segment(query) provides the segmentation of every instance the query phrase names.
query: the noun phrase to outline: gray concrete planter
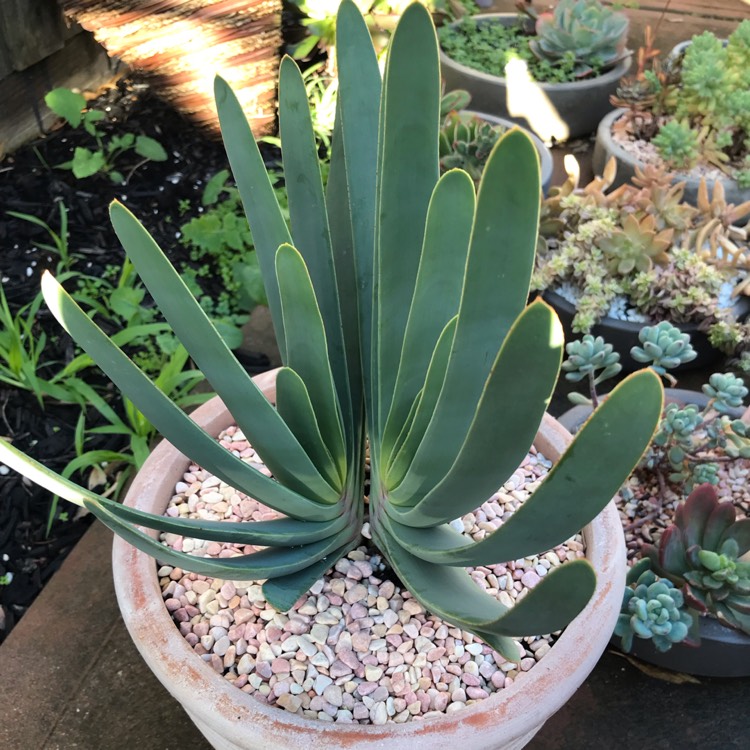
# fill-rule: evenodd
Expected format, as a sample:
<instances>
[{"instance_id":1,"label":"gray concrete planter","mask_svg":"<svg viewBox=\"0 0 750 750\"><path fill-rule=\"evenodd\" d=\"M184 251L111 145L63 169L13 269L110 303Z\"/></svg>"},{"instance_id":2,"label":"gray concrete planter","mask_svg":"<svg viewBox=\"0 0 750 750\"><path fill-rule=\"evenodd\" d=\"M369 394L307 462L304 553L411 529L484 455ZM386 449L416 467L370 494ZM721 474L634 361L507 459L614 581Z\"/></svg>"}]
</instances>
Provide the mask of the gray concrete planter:
<instances>
[{"instance_id":1,"label":"gray concrete planter","mask_svg":"<svg viewBox=\"0 0 750 750\"><path fill-rule=\"evenodd\" d=\"M522 128L527 135L532 139L540 159L540 173L542 190L545 196L547 195L551 182L553 170L553 160L551 152L543 143L540 138L526 128ZM517 123L505 118L473 110L462 110L459 115L475 116L494 125L500 125L507 129L517 126Z\"/></svg>"},{"instance_id":2,"label":"gray concrete planter","mask_svg":"<svg viewBox=\"0 0 750 750\"><path fill-rule=\"evenodd\" d=\"M609 159L614 156L617 161L617 175L613 186L616 187L629 181L635 174L636 165L641 168L645 165L614 141L612 134L612 127L615 122L626 110L618 109L611 112L604 117L598 127L593 157L593 166L595 174L600 175ZM734 180L725 176L718 178L723 185L727 202L736 205L750 199L750 188L740 188ZM700 178L687 175L674 181L686 181L684 200L692 205L696 204ZM708 180L709 191L716 180Z\"/></svg>"},{"instance_id":3,"label":"gray concrete planter","mask_svg":"<svg viewBox=\"0 0 750 750\"><path fill-rule=\"evenodd\" d=\"M216 750L383 750L454 750L457 746L473 750L518 750L527 744L548 718L570 698L596 664L607 645L619 611L625 568L624 540L617 512L612 501L583 531L587 557L597 572L597 587L586 608L570 623L540 664L510 686L460 711L424 721L381 725L323 723L264 704L229 683L193 652L178 630L163 603L155 561L115 536L113 551L113 568L117 598L126 627L147 664ZM125 503L155 513L163 512L189 461L165 439L156 447L133 482ZM553 417L545 415L534 443L549 458L556 461L572 439ZM218 396L191 413L191 417L210 434L215 435L234 421ZM254 378L269 400L275 399L275 370Z\"/></svg>"},{"instance_id":4,"label":"gray concrete planter","mask_svg":"<svg viewBox=\"0 0 750 750\"><path fill-rule=\"evenodd\" d=\"M585 136L595 131L598 121L611 109L609 97L614 94L619 81L629 70L632 58L627 58L611 70L598 77L569 83L541 83L537 84L569 129L569 138ZM441 73L446 85L446 90L465 89L472 95L472 106L481 111L511 120L519 125L530 126L525 117L511 117L507 107L507 79L485 73L456 62L440 49ZM507 26L513 25L517 18L516 14L481 14L474 17L481 23L500 23Z\"/></svg>"}]
</instances>

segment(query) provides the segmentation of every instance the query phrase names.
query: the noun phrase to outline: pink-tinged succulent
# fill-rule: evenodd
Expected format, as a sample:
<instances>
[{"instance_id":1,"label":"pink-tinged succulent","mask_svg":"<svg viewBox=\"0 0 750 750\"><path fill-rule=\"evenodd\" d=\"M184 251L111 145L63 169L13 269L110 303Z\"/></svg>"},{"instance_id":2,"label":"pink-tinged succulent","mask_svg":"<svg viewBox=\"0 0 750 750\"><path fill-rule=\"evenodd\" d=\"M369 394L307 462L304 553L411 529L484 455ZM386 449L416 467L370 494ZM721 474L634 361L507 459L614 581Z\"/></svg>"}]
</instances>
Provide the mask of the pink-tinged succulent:
<instances>
[{"instance_id":1,"label":"pink-tinged succulent","mask_svg":"<svg viewBox=\"0 0 750 750\"><path fill-rule=\"evenodd\" d=\"M711 613L724 624L750 634L750 563L741 559L750 549L750 518L737 519L736 507L729 501L719 502L716 490L711 484L703 484L696 488L676 512L674 524L662 533L658 546L646 545L643 552L650 560L656 573L681 587L687 604L702 613Z\"/></svg>"}]
</instances>

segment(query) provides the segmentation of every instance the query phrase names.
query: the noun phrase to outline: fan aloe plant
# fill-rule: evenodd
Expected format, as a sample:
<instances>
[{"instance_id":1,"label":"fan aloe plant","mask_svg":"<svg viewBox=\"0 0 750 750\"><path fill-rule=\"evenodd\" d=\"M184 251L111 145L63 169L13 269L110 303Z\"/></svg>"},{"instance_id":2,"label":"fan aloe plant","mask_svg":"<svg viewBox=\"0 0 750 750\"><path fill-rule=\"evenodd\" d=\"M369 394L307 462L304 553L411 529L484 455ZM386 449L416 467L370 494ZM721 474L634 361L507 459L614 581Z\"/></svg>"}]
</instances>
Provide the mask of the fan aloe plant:
<instances>
[{"instance_id":1,"label":"fan aloe plant","mask_svg":"<svg viewBox=\"0 0 750 750\"><path fill-rule=\"evenodd\" d=\"M568 623L587 603L595 587L595 572L585 559L562 564L512 609L476 588L465 567L524 557L554 547L579 530L605 506L646 448L661 413L661 385L647 370L627 378L593 416L532 497L502 527L477 544L448 524L483 503L519 465L534 439L559 372L564 337L554 313L542 300L525 307L534 260L540 202L539 166L534 144L518 129L507 133L491 152L477 195L471 178L458 169L439 176L440 81L436 35L428 12L418 3L407 8L393 37L383 81L365 22L352 0L343 0L338 17L340 95L329 178L323 187L302 76L292 59L283 60L280 75L280 128L291 225L290 234L239 102L221 78L215 84L217 106L230 161L250 221L284 366L278 372L275 410L243 370L143 226L119 203L110 208L115 230L158 305L275 477L270 479L222 448L143 376L48 274L42 283L46 300L58 320L174 445L224 481L286 515L274 521L236 524L167 518L136 511L79 488L2 443L0 459L60 495L83 506L140 549L198 574L230 579L267 579L262 591L272 605L285 611L358 540L367 518L373 539L408 589L429 611L478 635L509 658L518 657L512 637L555 631ZM167 549L137 527L141 526L209 540L265 546L261 552L224 559L198 558ZM370 503L363 497L366 443L370 456Z\"/></svg>"}]
</instances>

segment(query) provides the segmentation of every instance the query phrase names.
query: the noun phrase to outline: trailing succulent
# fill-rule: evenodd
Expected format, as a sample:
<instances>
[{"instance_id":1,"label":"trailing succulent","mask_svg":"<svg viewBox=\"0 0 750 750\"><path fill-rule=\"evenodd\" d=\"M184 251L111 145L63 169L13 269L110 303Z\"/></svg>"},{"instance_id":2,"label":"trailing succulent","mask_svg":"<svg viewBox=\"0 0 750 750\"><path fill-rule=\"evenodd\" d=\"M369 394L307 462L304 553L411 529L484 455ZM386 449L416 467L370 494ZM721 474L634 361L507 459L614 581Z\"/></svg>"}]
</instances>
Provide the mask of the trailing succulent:
<instances>
[{"instance_id":1,"label":"trailing succulent","mask_svg":"<svg viewBox=\"0 0 750 750\"><path fill-rule=\"evenodd\" d=\"M644 547L643 554L650 561L655 573L680 587L688 606L698 613L710 613L726 625L750 634L750 562L739 559L750 551L750 518L736 519L736 506L730 501L720 502L714 486L702 483L675 512L674 524L663 532L657 546L649 545Z\"/></svg>"},{"instance_id":2,"label":"trailing succulent","mask_svg":"<svg viewBox=\"0 0 750 750\"><path fill-rule=\"evenodd\" d=\"M718 461L750 457L750 426L730 414L743 408L748 391L742 380L731 373L713 373L702 389L708 400L706 405L668 403L649 449L642 459L641 467L654 472L674 483L683 484L688 491L702 483L718 484ZM561 366L569 383L587 380L588 397L575 392L568 394L572 403L598 406L599 400L596 387L605 380L617 375L621 369L619 354L602 338L587 334L581 339L570 342L565 346L568 356ZM630 354L637 363L649 366L673 386L677 381L668 371L693 360L697 355L690 342L690 336L663 320L659 325L643 327L639 333L640 346L632 347Z\"/></svg>"},{"instance_id":3,"label":"trailing succulent","mask_svg":"<svg viewBox=\"0 0 750 750\"><path fill-rule=\"evenodd\" d=\"M615 627L614 634L620 637L622 649L627 653L632 649L634 637L652 641L657 650L663 652L668 651L675 643L686 642L696 645L694 633L697 618L686 608L682 592L667 578L659 578L650 568L650 561L646 559L638 562L628 572L621 611Z\"/></svg>"},{"instance_id":4,"label":"trailing succulent","mask_svg":"<svg viewBox=\"0 0 750 750\"><path fill-rule=\"evenodd\" d=\"M746 230L733 225L750 214L750 201L739 206L727 204L721 183L717 182L710 194L703 181L695 208L683 201L685 183L671 184L673 174L653 167L637 171L633 180L612 191L608 190L615 178L615 161L611 160L601 176L579 189L575 172L564 185L552 188L543 202L540 228L541 240L531 287L539 291L550 289L566 296L576 307L572 330L586 334L602 318L608 315L646 323L666 319L674 323L696 322L709 331L712 343L728 352L741 353L749 326L737 322L731 304L731 296L750 292L750 255Z\"/></svg>"},{"instance_id":5,"label":"trailing succulent","mask_svg":"<svg viewBox=\"0 0 750 750\"><path fill-rule=\"evenodd\" d=\"M539 59L555 61L571 57L575 62L574 76L581 78L604 72L613 67L630 53L625 49L630 21L623 13L614 11L597 0L559 0L552 13L538 14L524 2L517 4L520 10L535 19L535 38L530 39L529 44L532 51Z\"/></svg>"},{"instance_id":6,"label":"trailing succulent","mask_svg":"<svg viewBox=\"0 0 750 750\"><path fill-rule=\"evenodd\" d=\"M741 22L725 43L708 30L696 35L683 53L659 60L651 45L653 40L647 36L646 47L639 52L639 69L635 78L624 81L613 100L614 104L627 107L628 111L615 126L633 138L653 142L668 167L676 169L689 169L700 163L716 167L735 179L741 187L750 187L750 51L750 19Z\"/></svg>"},{"instance_id":7,"label":"trailing succulent","mask_svg":"<svg viewBox=\"0 0 750 750\"><path fill-rule=\"evenodd\" d=\"M0 459L56 493L86 508L133 544L163 560L204 575L232 579L265 579L263 593L270 604L285 611L340 557L358 543L366 519L374 541L408 589L429 611L479 636L510 659L518 658L514 637L562 629L586 604L595 588L595 572L586 560L567 562L548 575L511 609L476 588L465 567L518 558L554 547L586 524L607 504L648 445L662 407L659 377L647 369L618 385L528 501L496 531L477 543L454 530L450 521L478 507L505 481L528 453L555 384L564 348L561 327L550 307L540 301L525 307L536 246L540 188L538 157L530 139L519 130L510 131L492 149L477 194L470 176L457 169L440 176L438 148L440 81L436 35L428 12L419 3L407 7L393 37L383 80L365 21L351 0L343 0L337 20L339 103L328 182L322 183L303 80L294 61L284 58L280 75L280 128L291 225L290 233L240 105L223 79L215 82L218 112L231 166L248 215L284 366L277 373L275 410L232 355L144 227L119 203L110 208L115 230L155 300L274 477L270 478L227 451L167 399L116 347L49 274L43 280L44 297L58 320L175 446L225 482L286 516L272 521L236 524L161 517L125 507L77 487L0 441ZM264 546L263 551L221 559L199 558L168 549L140 530L141 526L208 540ZM369 503L364 498L366 440L370 443Z\"/></svg>"}]
</instances>

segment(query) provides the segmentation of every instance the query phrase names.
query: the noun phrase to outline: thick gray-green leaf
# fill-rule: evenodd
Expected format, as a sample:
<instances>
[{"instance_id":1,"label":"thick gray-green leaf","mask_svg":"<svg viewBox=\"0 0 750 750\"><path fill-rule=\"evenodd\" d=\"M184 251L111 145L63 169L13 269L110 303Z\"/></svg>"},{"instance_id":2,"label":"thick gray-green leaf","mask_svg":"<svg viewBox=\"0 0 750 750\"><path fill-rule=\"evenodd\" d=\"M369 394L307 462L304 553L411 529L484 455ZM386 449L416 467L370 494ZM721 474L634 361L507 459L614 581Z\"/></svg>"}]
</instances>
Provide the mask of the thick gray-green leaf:
<instances>
[{"instance_id":1,"label":"thick gray-green leaf","mask_svg":"<svg viewBox=\"0 0 750 750\"><path fill-rule=\"evenodd\" d=\"M441 451L441 446L435 446L432 464L421 474L410 469L401 484L390 492L394 502L402 507L391 509L395 518L408 525L424 526L440 524L476 509L502 485L522 461L531 446L551 397L561 365L564 340L562 328L554 310L539 299L525 309L511 328L492 366L465 441L451 466L452 453ZM415 506L407 512L402 506Z\"/></svg>"},{"instance_id":2,"label":"thick gray-green leaf","mask_svg":"<svg viewBox=\"0 0 750 750\"><path fill-rule=\"evenodd\" d=\"M253 135L238 99L227 83L217 75L214 82L214 94L223 138L232 172L238 187L251 230L260 266L280 352L285 362L286 347L279 295L275 271L275 252L282 243L291 243L291 237Z\"/></svg>"},{"instance_id":3,"label":"thick gray-green leaf","mask_svg":"<svg viewBox=\"0 0 750 750\"><path fill-rule=\"evenodd\" d=\"M226 405L237 423L278 481L301 493L310 494L316 499L335 503L337 493L320 474L281 418L230 350L184 282L150 235L133 214L120 204L112 203L110 213L114 229L142 279L177 336Z\"/></svg>"},{"instance_id":4,"label":"thick gray-green leaf","mask_svg":"<svg viewBox=\"0 0 750 750\"><path fill-rule=\"evenodd\" d=\"M284 367L278 371L276 379L276 400L277 410L312 460L315 465L333 486L343 487L346 470L345 460L341 460L337 467L322 437L308 391L300 376L292 368Z\"/></svg>"},{"instance_id":5,"label":"thick gray-green leaf","mask_svg":"<svg viewBox=\"0 0 750 750\"><path fill-rule=\"evenodd\" d=\"M376 251L378 255L377 316L379 335L376 373L378 398L377 419L382 431L390 408L423 243L428 205L439 175L438 135L439 129L440 77L437 37L429 13L423 5L414 2L404 12L389 44L383 87L381 127L382 159L378 183L377 206L378 230ZM447 319L437 326L434 340L445 323ZM427 341L428 353L435 341Z\"/></svg>"},{"instance_id":6,"label":"thick gray-green leaf","mask_svg":"<svg viewBox=\"0 0 750 750\"><path fill-rule=\"evenodd\" d=\"M340 130L351 214L351 225L357 284L362 373L367 399L371 391L371 352L375 215L378 132L378 115L380 106L381 76L368 28L359 10L352 0L342 0L337 15L337 58L339 77L338 110L341 122Z\"/></svg>"},{"instance_id":7,"label":"thick gray-green leaf","mask_svg":"<svg viewBox=\"0 0 750 750\"><path fill-rule=\"evenodd\" d=\"M324 324L333 374L345 425L351 422L350 392L337 284L333 259L331 241L317 149L304 82L296 63L289 57L284 57L281 63L279 85L279 120L282 145L285 181L288 197L292 231L296 247L304 259L310 275Z\"/></svg>"},{"instance_id":8,"label":"thick gray-green leaf","mask_svg":"<svg viewBox=\"0 0 750 750\"><path fill-rule=\"evenodd\" d=\"M126 393L140 411L175 447L232 486L252 496L270 507L296 518L319 521L329 520L340 514L341 509L336 502L337 497L329 487L329 503L319 503L284 486L254 469L222 447L166 396L129 360L85 314L48 273L42 279L43 293L50 309L61 324L102 368L119 389ZM305 492L305 485L303 481L300 488Z\"/></svg>"},{"instance_id":9,"label":"thick gray-green leaf","mask_svg":"<svg viewBox=\"0 0 750 750\"><path fill-rule=\"evenodd\" d=\"M306 386L323 441L328 448L341 477L345 475L346 450L339 407L328 350L324 326L310 277L303 259L299 252L290 245L282 245L277 252L277 274L288 347L287 363L297 373Z\"/></svg>"},{"instance_id":10,"label":"thick gray-green leaf","mask_svg":"<svg viewBox=\"0 0 750 750\"><path fill-rule=\"evenodd\" d=\"M475 194L473 182L467 174L459 170L451 170L442 177L435 187L430 201L417 278L406 327L393 398L382 440L384 455L391 456L392 447L408 413L413 406L417 392L422 388L435 344L445 324L457 314L475 207Z\"/></svg>"},{"instance_id":11,"label":"thick gray-green leaf","mask_svg":"<svg viewBox=\"0 0 750 750\"><path fill-rule=\"evenodd\" d=\"M573 442L531 497L497 530L479 542L474 542L444 526L431 529L418 529L392 524L392 530L397 539L415 555L441 565L483 565L530 556L553 548L579 531L599 513L616 493L645 450L658 423L662 407L662 391L659 379L651 370L644 370L629 377L618 386L593 414L576 436Z\"/></svg>"},{"instance_id":12,"label":"thick gray-green leaf","mask_svg":"<svg viewBox=\"0 0 750 750\"><path fill-rule=\"evenodd\" d=\"M480 185L454 344L437 408L412 462L412 470L418 475L434 465L434 450L451 457L445 466L446 472L455 459L464 441L476 407L496 355L512 324L525 306L536 247L540 198L539 159L533 143L522 131L512 130L500 139L490 155Z\"/></svg>"}]
</instances>

